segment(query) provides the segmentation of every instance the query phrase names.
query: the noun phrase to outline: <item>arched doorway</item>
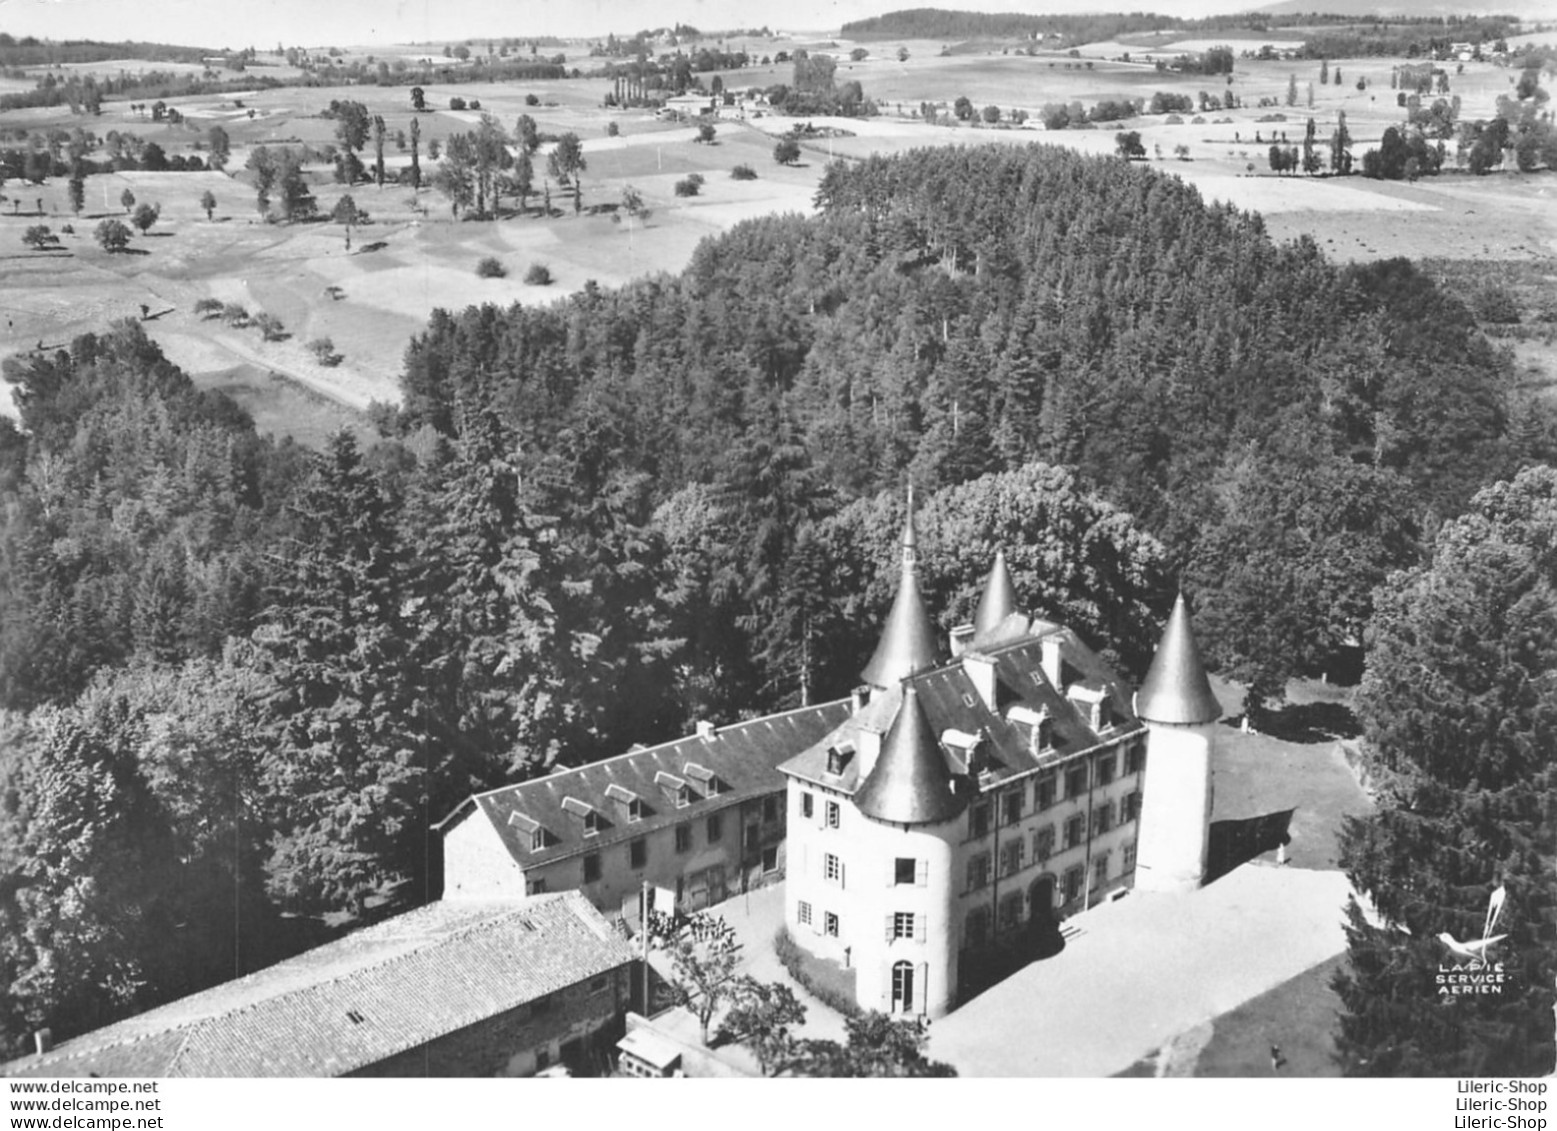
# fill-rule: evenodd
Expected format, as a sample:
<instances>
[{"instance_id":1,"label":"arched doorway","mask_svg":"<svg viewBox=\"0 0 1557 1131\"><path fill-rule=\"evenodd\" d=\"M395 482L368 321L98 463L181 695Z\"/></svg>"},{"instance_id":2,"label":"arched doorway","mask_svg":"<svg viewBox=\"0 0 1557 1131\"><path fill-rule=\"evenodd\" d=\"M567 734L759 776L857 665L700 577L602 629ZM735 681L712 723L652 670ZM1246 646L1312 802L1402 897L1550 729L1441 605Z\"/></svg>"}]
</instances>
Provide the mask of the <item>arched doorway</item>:
<instances>
[{"instance_id":1,"label":"arched doorway","mask_svg":"<svg viewBox=\"0 0 1557 1131\"><path fill-rule=\"evenodd\" d=\"M1030 953L1033 958L1046 958L1058 953L1064 945L1055 911L1058 882L1054 875L1046 873L1033 882L1028 889L1029 899L1028 935L1031 948Z\"/></svg>"},{"instance_id":2,"label":"arched doorway","mask_svg":"<svg viewBox=\"0 0 1557 1131\"><path fill-rule=\"evenodd\" d=\"M914 1011L915 978L912 964L906 961L899 961L892 967L892 1013L910 1013Z\"/></svg>"}]
</instances>

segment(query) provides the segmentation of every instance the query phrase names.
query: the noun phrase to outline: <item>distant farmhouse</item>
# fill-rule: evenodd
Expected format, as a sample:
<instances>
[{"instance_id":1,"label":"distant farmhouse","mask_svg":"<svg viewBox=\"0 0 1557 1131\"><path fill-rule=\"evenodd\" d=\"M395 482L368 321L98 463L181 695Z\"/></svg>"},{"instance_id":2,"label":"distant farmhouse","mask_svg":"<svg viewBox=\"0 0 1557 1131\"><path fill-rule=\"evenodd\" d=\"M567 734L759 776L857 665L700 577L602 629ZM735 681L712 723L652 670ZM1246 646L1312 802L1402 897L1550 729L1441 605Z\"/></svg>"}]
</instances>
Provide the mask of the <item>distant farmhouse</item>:
<instances>
[{"instance_id":1,"label":"distant farmhouse","mask_svg":"<svg viewBox=\"0 0 1557 1131\"><path fill-rule=\"evenodd\" d=\"M0 1075L136 1077L527 1076L561 1063L582 1071L603 1063L605 1053L622 1034L629 1002L632 949L580 894L561 893L520 902L432 904L362 930L236 981L217 986L1 1066Z\"/></svg>"}]
</instances>

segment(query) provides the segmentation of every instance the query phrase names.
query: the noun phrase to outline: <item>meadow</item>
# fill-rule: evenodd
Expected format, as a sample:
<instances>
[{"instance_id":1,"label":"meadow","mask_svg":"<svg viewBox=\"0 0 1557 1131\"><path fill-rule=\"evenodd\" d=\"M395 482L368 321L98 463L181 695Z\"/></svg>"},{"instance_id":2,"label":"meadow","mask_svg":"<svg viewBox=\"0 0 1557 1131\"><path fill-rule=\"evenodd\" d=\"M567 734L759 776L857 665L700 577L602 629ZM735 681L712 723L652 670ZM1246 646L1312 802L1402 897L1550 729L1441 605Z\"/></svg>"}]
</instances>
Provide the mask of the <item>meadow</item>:
<instances>
[{"instance_id":1,"label":"meadow","mask_svg":"<svg viewBox=\"0 0 1557 1131\"><path fill-rule=\"evenodd\" d=\"M414 116L407 87L288 87L168 100L184 121L155 122L126 102L110 101L88 129L130 131L172 153L199 153L213 124L228 132L233 153L226 173L117 173L89 178L83 215L72 217L63 180L6 188L0 207L0 310L5 317L3 354L59 345L114 318L153 312L146 330L202 384L230 389L273 430L316 438L322 396L348 419L375 401L395 402L403 348L436 307L553 302L592 281L604 286L685 266L699 241L758 214L808 211L826 162L942 145L1058 143L1092 154L1113 154L1118 130L1139 130L1151 164L1193 183L1205 197L1262 213L1276 239L1313 238L1334 258L1540 258L1557 252L1557 219L1546 174L1448 175L1412 183L1274 176L1266 163L1271 141L1299 142L1308 115L1324 140L1344 110L1358 156L1399 120L1387 60L1332 60L1346 81L1321 85L1316 62L1240 60L1233 78L1178 75L1116 57L1145 44L1096 44L1070 55L955 51L932 41L872 42L856 63L842 40L812 45L838 54L837 82L858 81L882 111L870 119L814 119L835 135L804 142L800 163L779 167L771 156L776 137L794 123L779 116L719 121L713 145L698 143L695 130L640 109L607 108L604 78L424 86L428 111L418 115L424 175L433 169L428 150L490 112L508 129L528 113L543 134L578 133L584 144L583 204L612 204L631 185L651 211L647 222L616 223L609 215L576 214L567 195L551 184L552 211L491 221L456 221L437 192L367 184L349 190L372 219L347 246L345 229L327 222L282 226L261 220L244 164L253 145L297 141L321 148L335 141L330 101L354 99L385 119L389 170L410 164L398 141ZM1230 89L1245 107L1169 124L1165 116L1144 116L1091 129L1045 132L1035 119L1047 103L1144 98L1159 90L1195 97ZM105 254L90 234L100 218L123 215L118 200L124 191L163 208L159 222L125 254ZM1450 80L1467 117L1486 116L1515 78L1507 69L1476 62ZM203 297L281 318L288 336L278 342L193 313ZM64 107L0 114L0 127L39 130L84 125ZM786 62L722 73L728 88L789 82ZM56 252L25 250L20 235L39 222L74 228ZM947 120L958 97L1002 109L1000 125ZM345 191L322 163L307 170L323 216ZM322 366L306 345L330 337L343 360ZM745 42L755 57L795 50L796 40ZM474 264L491 255L508 269L504 278L477 278ZM537 262L550 269L551 286L527 285L524 271ZM678 196L676 184L693 172L705 178L697 196ZM379 48L378 58L419 57L427 47ZM1149 47L1164 54L1194 46L1159 36ZM101 73L137 69L133 60L95 65ZM480 101L480 111L448 109L452 97ZM940 124L918 117L925 101L939 106ZM737 163L758 171L755 181L730 178ZM210 220L198 202L207 189L218 199ZM1293 75L1301 91L1297 106L1284 105ZM1016 107L1030 115L1024 129L1008 120ZM546 146L536 160L538 194L545 168Z\"/></svg>"}]
</instances>

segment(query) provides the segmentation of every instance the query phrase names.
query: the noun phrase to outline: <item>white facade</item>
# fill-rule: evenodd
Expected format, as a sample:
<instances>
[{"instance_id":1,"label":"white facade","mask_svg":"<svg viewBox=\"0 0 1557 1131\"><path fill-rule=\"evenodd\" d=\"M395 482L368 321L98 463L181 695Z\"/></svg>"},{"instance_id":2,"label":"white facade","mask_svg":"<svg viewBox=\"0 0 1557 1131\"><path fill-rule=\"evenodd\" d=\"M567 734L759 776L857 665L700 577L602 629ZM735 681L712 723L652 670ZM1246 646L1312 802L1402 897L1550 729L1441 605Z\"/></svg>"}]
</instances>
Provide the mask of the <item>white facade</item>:
<instances>
[{"instance_id":1,"label":"white facade","mask_svg":"<svg viewBox=\"0 0 1557 1131\"><path fill-rule=\"evenodd\" d=\"M785 924L800 947L854 972L859 1006L890 1013L939 1017L957 1004L959 986L978 977L976 967L996 946L1021 947L1033 941L1028 933L1055 929L1058 919L1089 908L1133 882L1147 740L1138 727L1104 745L980 792L960 817L934 826L885 825L858 812L847 794L792 777L789 787Z\"/></svg>"},{"instance_id":2,"label":"white facade","mask_svg":"<svg viewBox=\"0 0 1557 1131\"><path fill-rule=\"evenodd\" d=\"M792 780L789 792L789 868L786 880L786 921L793 937L803 948L855 972L857 1000L862 1007L899 1015L941 1016L954 1005L957 983L954 860L963 825L961 818L938 825L908 827L884 824L859 813L847 795Z\"/></svg>"},{"instance_id":3,"label":"white facade","mask_svg":"<svg viewBox=\"0 0 1557 1131\"><path fill-rule=\"evenodd\" d=\"M1179 892L1199 888L1205 875L1213 798L1212 763L1215 724L1184 725L1148 723L1152 769L1144 795L1136 883L1144 891Z\"/></svg>"}]
</instances>

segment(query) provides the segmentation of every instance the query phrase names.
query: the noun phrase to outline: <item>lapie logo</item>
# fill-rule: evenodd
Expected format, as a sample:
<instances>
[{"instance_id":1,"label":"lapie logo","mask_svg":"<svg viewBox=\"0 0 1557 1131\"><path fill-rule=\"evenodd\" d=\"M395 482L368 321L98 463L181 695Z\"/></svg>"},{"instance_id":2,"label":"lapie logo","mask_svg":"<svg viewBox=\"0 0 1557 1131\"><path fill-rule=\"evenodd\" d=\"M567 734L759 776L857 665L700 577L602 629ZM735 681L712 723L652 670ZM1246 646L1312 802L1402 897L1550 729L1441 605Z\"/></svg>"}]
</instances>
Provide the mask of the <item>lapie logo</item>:
<instances>
[{"instance_id":1,"label":"lapie logo","mask_svg":"<svg viewBox=\"0 0 1557 1131\"><path fill-rule=\"evenodd\" d=\"M1442 995L1501 993L1507 977L1502 962L1492 963L1488 956L1491 948L1506 938L1506 934L1493 934L1506 901L1506 889L1501 884L1491 895L1481 938L1462 942L1447 932L1440 933L1437 938L1453 955L1452 964L1440 964L1436 978L1437 992Z\"/></svg>"}]
</instances>

